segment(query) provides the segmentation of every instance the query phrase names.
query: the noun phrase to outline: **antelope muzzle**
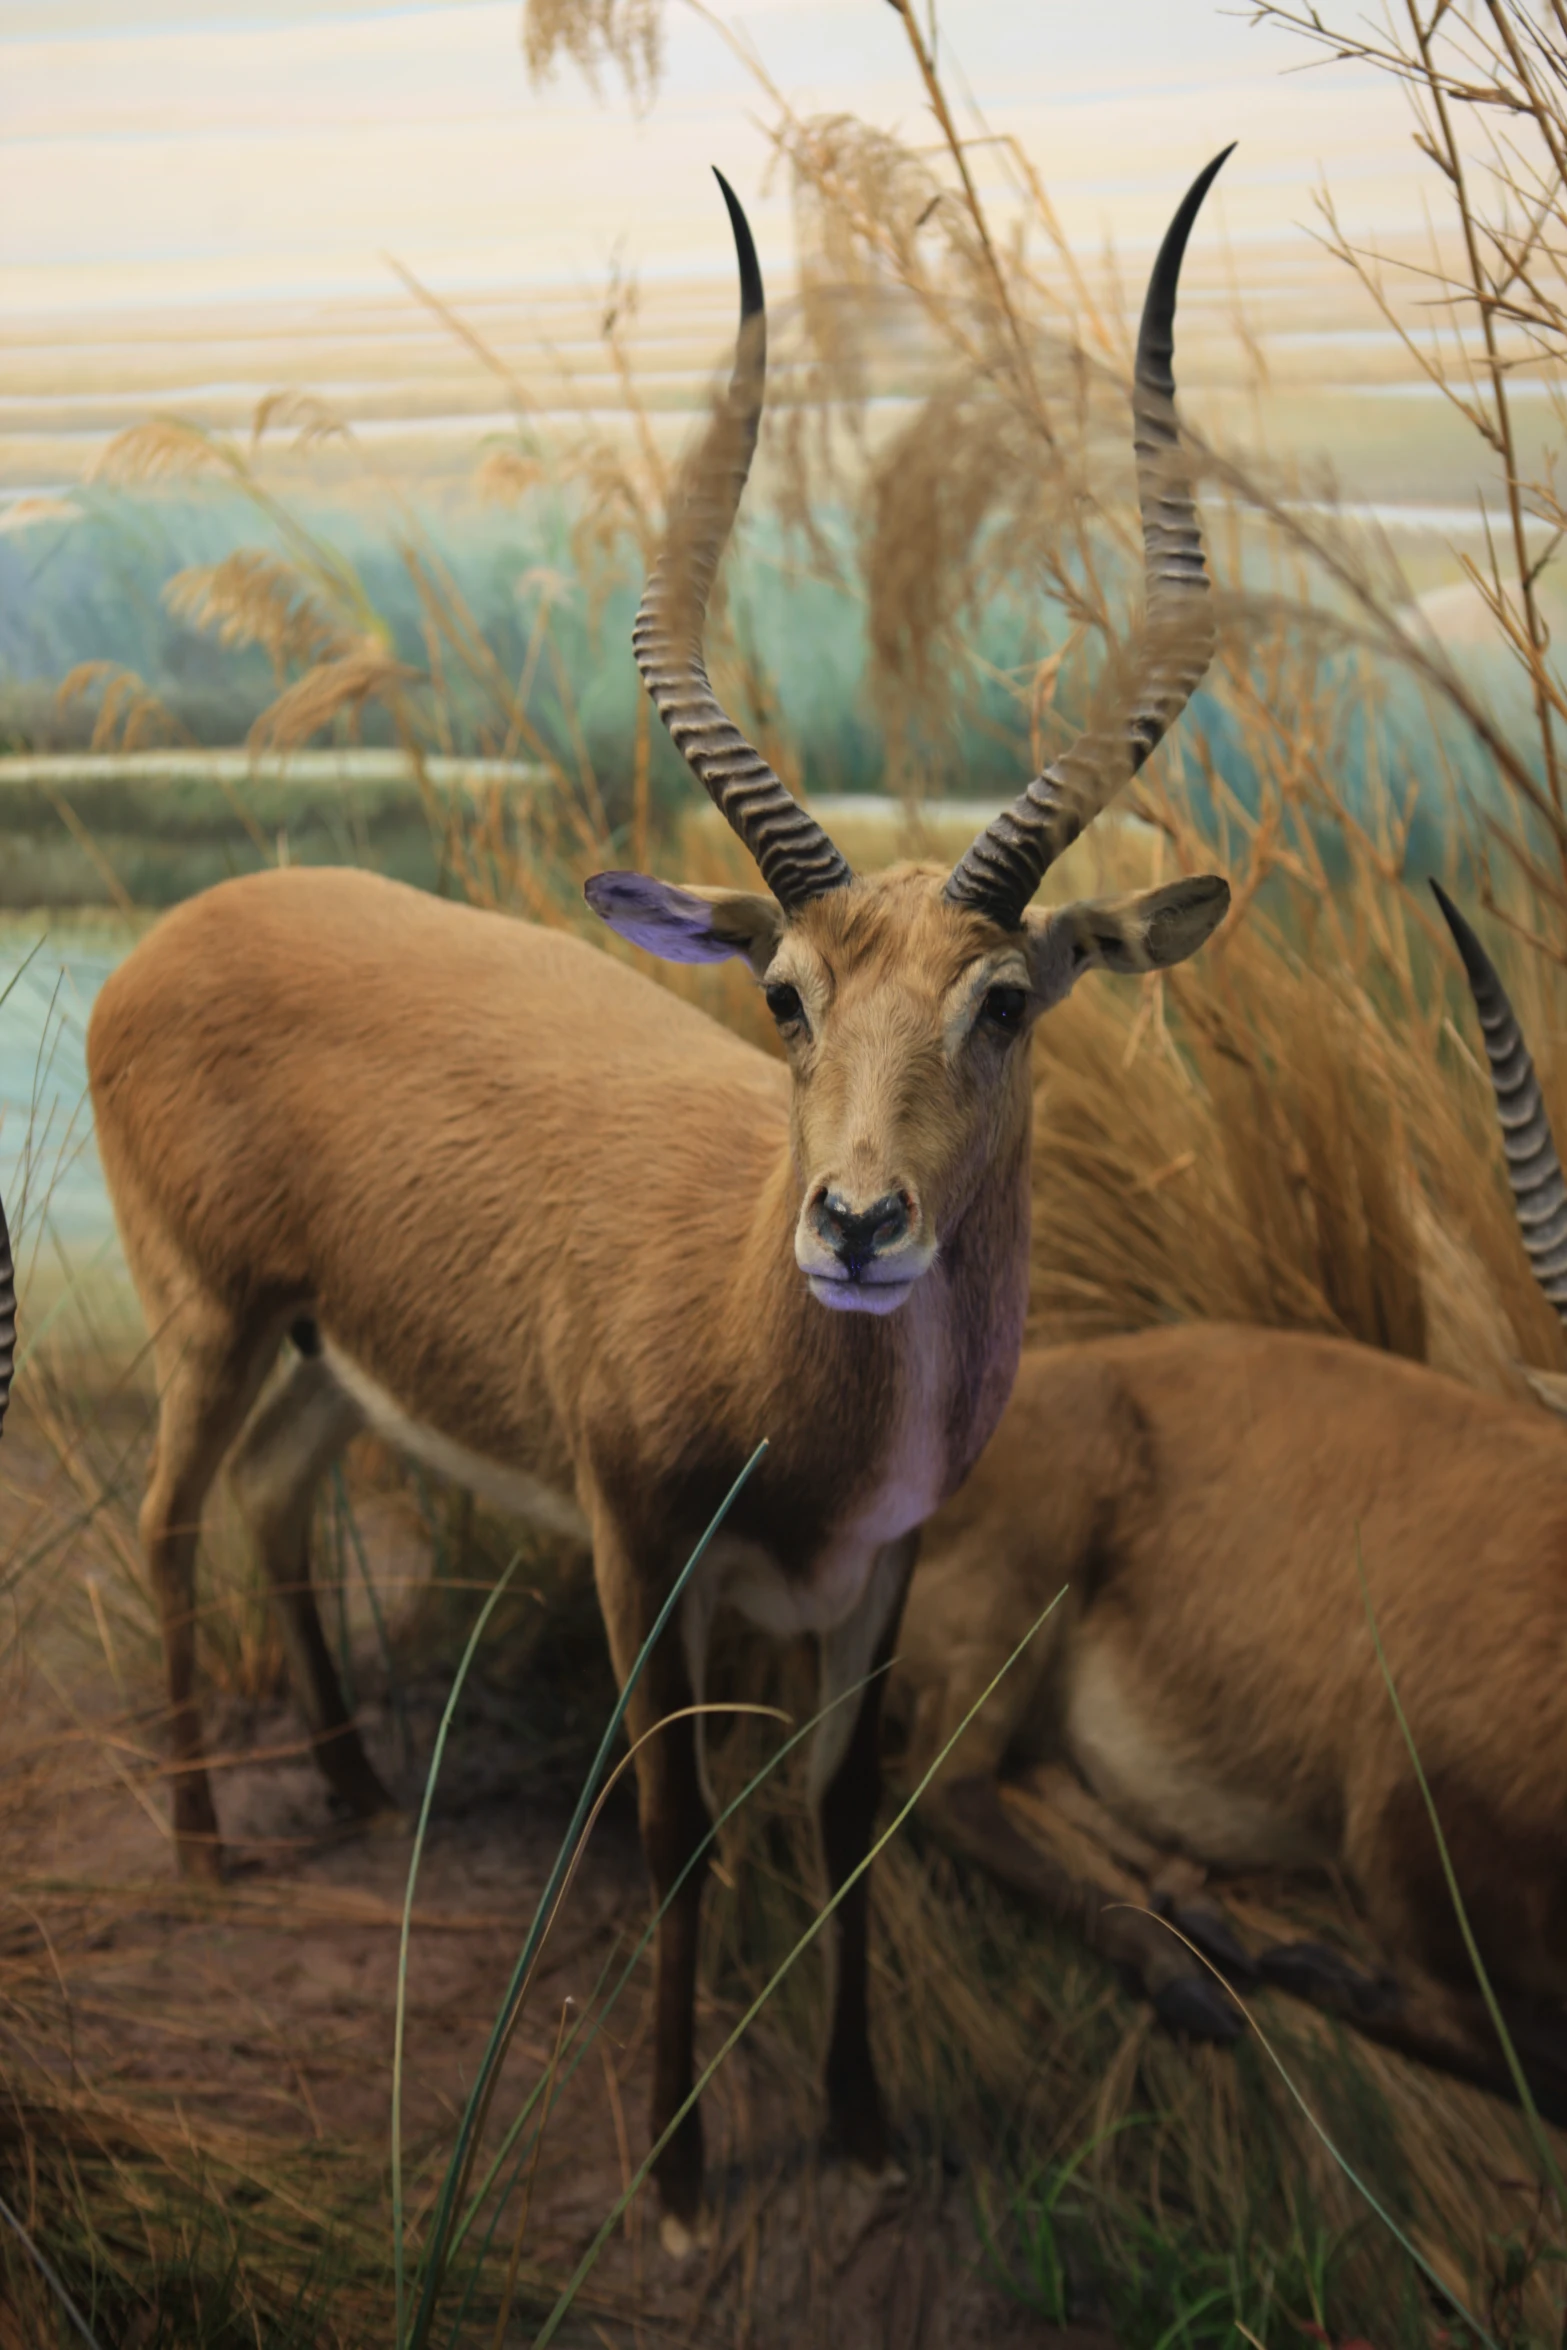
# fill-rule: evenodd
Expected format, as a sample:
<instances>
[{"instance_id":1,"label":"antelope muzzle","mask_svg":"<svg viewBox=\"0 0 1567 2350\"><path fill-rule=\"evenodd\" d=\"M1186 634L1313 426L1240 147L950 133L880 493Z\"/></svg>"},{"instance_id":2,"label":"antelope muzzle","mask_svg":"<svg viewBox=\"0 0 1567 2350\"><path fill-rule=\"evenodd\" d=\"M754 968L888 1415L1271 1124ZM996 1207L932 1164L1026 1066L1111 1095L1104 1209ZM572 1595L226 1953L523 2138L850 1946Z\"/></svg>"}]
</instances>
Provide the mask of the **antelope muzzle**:
<instances>
[{"instance_id":1,"label":"antelope muzzle","mask_svg":"<svg viewBox=\"0 0 1567 2350\"><path fill-rule=\"evenodd\" d=\"M839 1310L885 1313L896 1310L928 1267L936 1251L925 1235L916 1197L908 1184L898 1184L866 1199L828 1182L817 1186L802 1211L796 1230L796 1259L818 1301Z\"/></svg>"}]
</instances>

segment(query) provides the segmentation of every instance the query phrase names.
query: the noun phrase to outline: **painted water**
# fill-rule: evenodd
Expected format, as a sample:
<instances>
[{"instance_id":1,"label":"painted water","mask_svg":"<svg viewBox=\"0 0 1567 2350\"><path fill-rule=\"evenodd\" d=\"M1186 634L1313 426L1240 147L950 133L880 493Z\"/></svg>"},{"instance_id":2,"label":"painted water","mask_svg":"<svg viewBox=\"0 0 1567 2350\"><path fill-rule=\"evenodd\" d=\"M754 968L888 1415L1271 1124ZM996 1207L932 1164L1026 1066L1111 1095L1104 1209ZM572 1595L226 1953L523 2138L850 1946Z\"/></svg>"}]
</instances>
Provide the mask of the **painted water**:
<instances>
[{"instance_id":1,"label":"painted water","mask_svg":"<svg viewBox=\"0 0 1567 2350\"><path fill-rule=\"evenodd\" d=\"M149 918L69 911L0 915L0 1186L22 1271L54 1295L69 1279L123 1276L114 1223L93 1138L85 1053L87 1025L98 990L148 927ZM822 797L815 803L827 823L852 814L860 822L879 819L892 832L903 817L900 803L872 793L845 799ZM924 804L925 818L937 823L985 821L1001 803L933 799ZM335 761L368 772L378 755L359 753ZM220 763L202 755L203 771Z\"/></svg>"},{"instance_id":2,"label":"painted water","mask_svg":"<svg viewBox=\"0 0 1567 2350\"><path fill-rule=\"evenodd\" d=\"M62 923L23 917L0 922L0 1188L10 1219L23 1282L56 1297L73 1281L120 1272L113 1220L93 1139L85 1054L87 1023L98 989L135 941L140 925Z\"/></svg>"}]
</instances>

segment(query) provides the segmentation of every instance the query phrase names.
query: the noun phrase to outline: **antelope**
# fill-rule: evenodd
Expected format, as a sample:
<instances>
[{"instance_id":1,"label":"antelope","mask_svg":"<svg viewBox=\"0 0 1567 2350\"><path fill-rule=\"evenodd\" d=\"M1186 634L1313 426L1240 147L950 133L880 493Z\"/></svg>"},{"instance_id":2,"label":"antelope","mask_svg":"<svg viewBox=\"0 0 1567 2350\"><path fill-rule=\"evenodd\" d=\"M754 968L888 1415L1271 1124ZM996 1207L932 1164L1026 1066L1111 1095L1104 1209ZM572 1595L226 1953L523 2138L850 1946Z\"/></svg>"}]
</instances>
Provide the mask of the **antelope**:
<instances>
[{"instance_id":1,"label":"antelope","mask_svg":"<svg viewBox=\"0 0 1567 2350\"><path fill-rule=\"evenodd\" d=\"M1217 1907L1192 1897L1200 1871L1337 1866L1355 1889L1383 1952L1445 1993L1445 2011L1474 2050L1493 2048L1416 1779L1374 1649L1369 1599L1487 1966L1512 2011L1518 2042L1567 2088L1567 1699L1567 1436L1552 1419L1414 1363L1318 1336L1210 1324L1026 1352L1002 1423L969 1483L928 1525L904 1617L888 1715L905 1732L910 1773L932 1759L1053 1596L1062 1604L943 1760L923 1805L937 1836L1066 1923L1131 1976L1173 2028L1222 2040L1241 2022L1214 1979L1139 1901L1136 1878L1233 1980L1255 1977ZM1525 1247L1544 1292L1567 1320L1567 1195L1534 1070L1499 976L1467 921L1437 886L1481 1020ZM1432 2054L1391 1989L1310 1944L1262 1954L1261 1973L1344 2007L1373 2030ZM1045 1765L1046 1802L1028 1807L1037 1845L1001 1799L1003 1770L1026 1760ZM1464 2068L1497 2078L1491 2055Z\"/></svg>"},{"instance_id":2,"label":"antelope","mask_svg":"<svg viewBox=\"0 0 1567 2350\"><path fill-rule=\"evenodd\" d=\"M232 1484L282 1615L293 1684L329 1786L359 1815L388 1800L344 1705L309 1585L308 1528L316 1481L351 1434L365 1425L504 1508L587 1538L615 1672L623 1684L677 1571L761 1436L771 1445L685 1595L680 1639L657 1644L629 1708L636 1763L641 1830L656 1900L654 2138L690 2093L700 1869L670 1896L708 1826L690 1708L720 1604L772 1635L817 1635L824 1704L866 1682L820 1729L811 1767L831 1885L842 1889L866 1853L878 1796L878 1697L921 1522L962 1483L1002 1413L1021 1346L1028 1270L1031 1027L1089 968L1144 974L1189 957L1225 915L1225 880L1197 875L1115 901L1030 910L1042 874L1146 758L1192 695L1215 641L1200 533L1173 407L1173 318L1183 248L1222 155L1195 180L1156 257L1138 338L1133 407L1148 609L1128 701L1040 773L948 872L911 863L859 877L722 710L704 667L705 608L748 474L764 399L766 327L760 268L741 204L721 179L738 255L741 323L731 379L684 470L632 635L638 670L679 751L756 861L767 893L679 887L631 872L597 874L585 896L619 937L676 963L738 958L755 975L787 1050L785 1067L632 969L562 932L443 902L357 870L283 869L225 883L169 912L101 990L87 1046L99 1151L154 1351L159 1425L140 1527L166 1649L175 1837L183 1869L215 1873L221 1856L194 1695L194 1562L203 1496L232 1446ZM852 2161L881 2168L888 2134L867 2040L864 1877L842 1902L826 2093L833 2132ZM702 2134L694 2107L657 2160L667 2243L684 2251L702 2212ZM288 1333L297 1340L277 1391L259 1395Z\"/></svg>"}]
</instances>

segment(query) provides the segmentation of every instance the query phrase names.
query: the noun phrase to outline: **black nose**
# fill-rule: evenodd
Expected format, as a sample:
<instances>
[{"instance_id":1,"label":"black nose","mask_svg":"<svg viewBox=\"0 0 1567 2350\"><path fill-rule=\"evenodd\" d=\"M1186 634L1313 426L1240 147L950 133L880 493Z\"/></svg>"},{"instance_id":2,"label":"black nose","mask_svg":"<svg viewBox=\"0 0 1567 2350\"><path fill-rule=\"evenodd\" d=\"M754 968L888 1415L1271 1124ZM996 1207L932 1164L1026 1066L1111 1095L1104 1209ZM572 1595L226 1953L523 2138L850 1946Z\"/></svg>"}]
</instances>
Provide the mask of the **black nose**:
<instances>
[{"instance_id":1,"label":"black nose","mask_svg":"<svg viewBox=\"0 0 1567 2350\"><path fill-rule=\"evenodd\" d=\"M909 1227L909 1203L904 1192L889 1192L862 1211L856 1211L838 1195L826 1191L816 1201L812 1217L818 1234L838 1258L853 1281L877 1255L886 1252L905 1236Z\"/></svg>"}]
</instances>

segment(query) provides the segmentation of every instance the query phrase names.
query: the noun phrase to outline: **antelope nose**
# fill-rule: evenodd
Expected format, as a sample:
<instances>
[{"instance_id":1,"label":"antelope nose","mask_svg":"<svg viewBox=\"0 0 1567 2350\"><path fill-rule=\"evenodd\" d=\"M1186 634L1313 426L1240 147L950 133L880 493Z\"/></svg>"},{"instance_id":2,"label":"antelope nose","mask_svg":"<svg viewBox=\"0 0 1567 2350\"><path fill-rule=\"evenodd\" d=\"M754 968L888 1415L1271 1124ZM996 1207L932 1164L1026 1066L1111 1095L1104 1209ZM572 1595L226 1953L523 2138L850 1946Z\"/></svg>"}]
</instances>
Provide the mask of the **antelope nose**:
<instances>
[{"instance_id":1,"label":"antelope nose","mask_svg":"<svg viewBox=\"0 0 1567 2350\"><path fill-rule=\"evenodd\" d=\"M886 1193L864 1210L856 1210L839 1195L825 1190L814 1203L813 1220L817 1233L842 1263L850 1280L857 1280L866 1267L879 1255L894 1247L908 1233L910 1217L908 1195L901 1191Z\"/></svg>"}]
</instances>

